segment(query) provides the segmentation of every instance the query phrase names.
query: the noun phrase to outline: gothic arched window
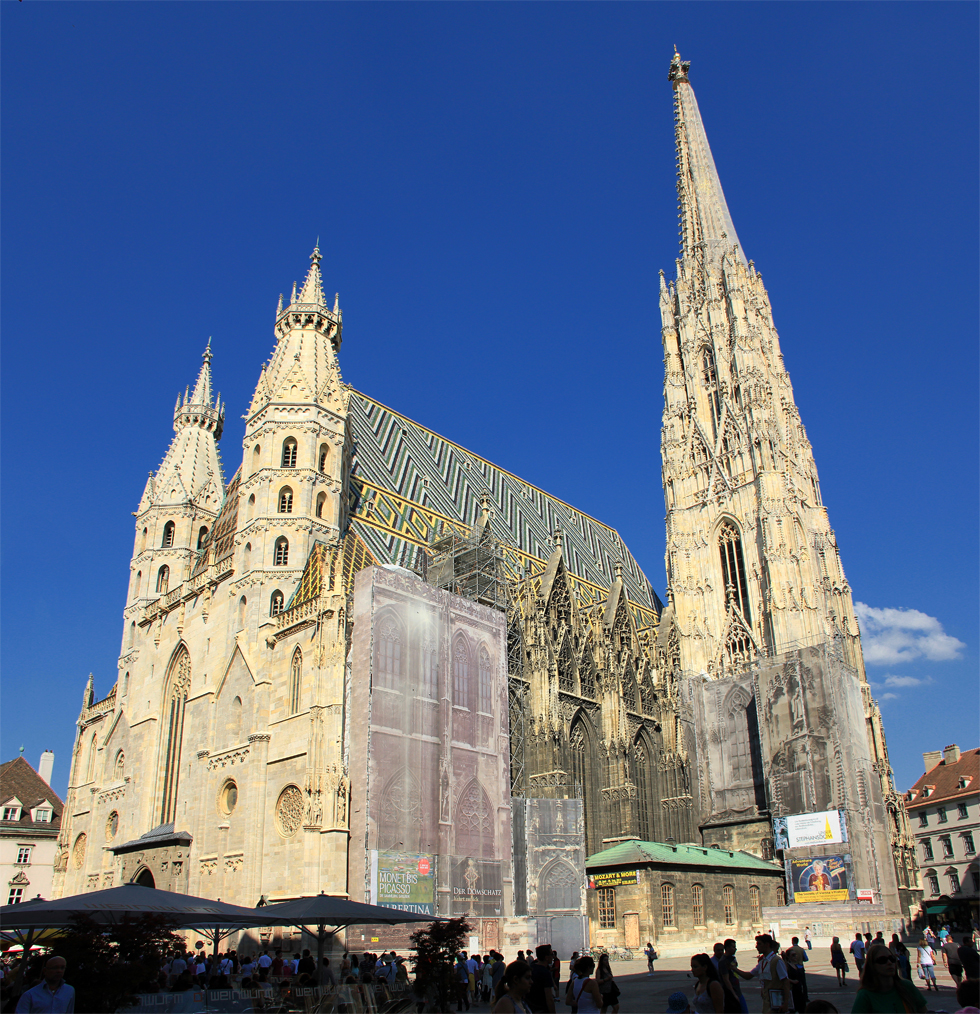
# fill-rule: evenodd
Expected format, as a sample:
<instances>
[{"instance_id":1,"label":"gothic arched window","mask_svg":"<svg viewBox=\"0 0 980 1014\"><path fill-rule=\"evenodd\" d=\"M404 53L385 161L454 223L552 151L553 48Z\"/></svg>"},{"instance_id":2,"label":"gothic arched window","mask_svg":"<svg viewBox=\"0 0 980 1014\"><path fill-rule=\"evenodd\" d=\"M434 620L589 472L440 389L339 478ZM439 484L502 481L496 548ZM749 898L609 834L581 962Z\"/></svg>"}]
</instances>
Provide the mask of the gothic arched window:
<instances>
[{"instance_id":1,"label":"gothic arched window","mask_svg":"<svg viewBox=\"0 0 980 1014\"><path fill-rule=\"evenodd\" d=\"M454 821L456 828L456 856L463 857L491 859L495 858L493 808L486 792L478 781L474 778L465 789L459 799L454 816Z\"/></svg>"},{"instance_id":2,"label":"gothic arched window","mask_svg":"<svg viewBox=\"0 0 980 1014\"><path fill-rule=\"evenodd\" d=\"M570 763L573 795L583 800L583 817L588 854L595 851L594 844L591 838L592 808L593 791L592 776L596 761L592 747L592 737L584 719L580 717L573 722L569 737Z\"/></svg>"},{"instance_id":3,"label":"gothic arched window","mask_svg":"<svg viewBox=\"0 0 980 1014\"><path fill-rule=\"evenodd\" d=\"M389 616L381 621L379 632L378 661L378 685L390 689L396 689L400 683L402 668L402 648L400 632L397 625Z\"/></svg>"},{"instance_id":4,"label":"gothic arched window","mask_svg":"<svg viewBox=\"0 0 980 1014\"><path fill-rule=\"evenodd\" d=\"M422 696L427 699L438 700L438 655L436 645L428 641L423 641L422 650L423 655L422 666Z\"/></svg>"},{"instance_id":5,"label":"gothic arched window","mask_svg":"<svg viewBox=\"0 0 980 1014\"><path fill-rule=\"evenodd\" d=\"M164 594L168 591L169 577L169 567L165 565L159 568L156 585L156 589L157 593Z\"/></svg>"},{"instance_id":6,"label":"gothic arched window","mask_svg":"<svg viewBox=\"0 0 980 1014\"><path fill-rule=\"evenodd\" d=\"M160 814L160 823L167 823L173 820L176 814L177 795L185 706L191 683L191 664L187 648L182 643L175 652L169 667L166 684L168 691L165 697L163 731L164 762Z\"/></svg>"},{"instance_id":7,"label":"gothic arched window","mask_svg":"<svg viewBox=\"0 0 980 1014\"><path fill-rule=\"evenodd\" d=\"M252 519L254 512L256 503L254 494L249 496L246 507L246 521L250 521Z\"/></svg>"},{"instance_id":8,"label":"gothic arched window","mask_svg":"<svg viewBox=\"0 0 980 1014\"><path fill-rule=\"evenodd\" d=\"M558 653L557 664L559 690L569 693L575 693L574 676L574 667L573 656L569 637L566 633Z\"/></svg>"},{"instance_id":9,"label":"gothic arched window","mask_svg":"<svg viewBox=\"0 0 980 1014\"><path fill-rule=\"evenodd\" d=\"M251 544L247 542L243 550L243 570L247 571L250 570L251 560Z\"/></svg>"},{"instance_id":10,"label":"gothic arched window","mask_svg":"<svg viewBox=\"0 0 980 1014\"><path fill-rule=\"evenodd\" d=\"M637 812L637 833L642 841L653 841L653 829L651 818L650 796L651 780L651 762L646 745L638 740L634 745L632 759L633 763L632 780L636 786Z\"/></svg>"},{"instance_id":11,"label":"gothic arched window","mask_svg":"<svg viewBox=\"0 0 980 1014\"><path fill-rule=\"evenodd\" d=\"M415 839L420 835L423 821L420 784L414 774L402 767L389 781L382 790L378 818L378 849L388 851L394 850Z\"/></svg>"},{"instance_id":12,"label":"gothic arched window","mask_svg":"<svg viewBox=\"0 0 980 1014\"><path fill-rule=\"evenodd\" d=\"M321 518L323 517L323 512L326 499L326 493L322 492L317 495L315 513L316 517Z\"/></svg>"},{"instance_id":13,"label":"gothic arched window","mask_svg":"<svg viewBox=\"0 0 980 1014\"><path fill-rule=\"evenodd\" d=\"M175 523L172 521L167 521L164 527L162 542L161 544L163 548L169 548L174 545L175 531Z\"/></svg>"},{"instance_id":14,"label":"gothic arched window","mask_svg":"<svg viewBox=\"0 0 980 1014\"><path fill-rule=\"evenodd\" d=\"M492 664L489 652L485 645L481 645L479 652L479 711L488 714L492 713L493 700L492 677Z\"/></svg>"},{"instance_id":15,"label":"gothic arched window","mask_svg":"<svg viewBox=\"0 0 980 1014\"><path fill-rule=\"evenodd\" d=\"M121 750L117 752L114 763L114 768L113 777L115 782L123 782L125 775L125 759L124 752Z\"/></svg>"},{"instance_id":16,"label":"gothic arched window","mask_svg":"<svg viewBox=\"0 0 980 1014\"><path fill-rule=\"evenodd\" d=\"M558 911L578 911L581 899L579 877L575 870L569 863L560 861L553 864L546 872L544 878L544 909L549 912Z\"/></svg>"},{"instance_id":17,"label":"gothic arched window","mask_svg":"<svg viewBox=\"0 0 980 1014\"><path fill-rule=\"evenodd\" d=\"M720 398L718 393L715 357L710 346L705 346L702 351L702 366L704 383L708 393L709 406L711 410L713 426L717 435L717 427L721 414Z\"/></svg>"},{"instance_id":18,"label":"gothic arched window","mask_svg":"<svg viewBox=\"0 0 980 1014\"><path fill-rule=\"evenodd\" d=\"M460 707L470 709L471 705L470 698L470 663L468 649L464 638L458 637L453 647L453 672L454 676L453 689L453 704Z\"/></svg>"},{"instance_id":19,"label":"gothic arched window","mask_svg":"<svg viewBox=\"0 0 980 1014\"><path fill-rule=\"evenodd\" d=\"M297 714L301 708L302 690L302 671L303 665L301 648L297 647L293 653L290 670L289 699L289 708L290 714Z\"/></svg>"},{"instance_id":20,"label":"gothic arched window","mask_svg":"<svg viewBox=\"0 0 980 1014\"><path fill-rule=\"evenodd\" d=\"M293 511L293 491L289 486L285 486L280 490L278 502L278 513L283 514L291 514Z\"/></svg>"},{"instance_id":21,"label":"gothic arched window","mask_svg":"<svg viewBox=\"0 0 980 1014\"><path fill-rule=\"evenodd\" d=\"M202 526L199 530L197 542L197 549L201 549L203 545L205 539L208 533L208 530L206 526Z\"/></svg>"},{"instance_id":22,"label":"gothic arched window","mask_svg":"<svg viewBox=\"0 0 980 1014\"><path fill-rule=\"evenodd\" d=\"M284 606L284 597L281 591L276 590L272 594L270 602L270 615L274 617L283 612Z\"/></svg>"},{"instance_id":23,"label":"gothic arched window","mask_svg":"<svg viewBox=\"0 0 980 1014\"><path fill-rule=\"evenodd\" d=\"M274 556L274 565L279 566L283 566L288 565L288 540L284 537L280 537L275 541Z\"/></svg>"},{"instance_id":24,"label":"gothic arched window","mask_svg":"<svg viewBox=\"0 0 980 1014\"><path fill-rule=\"evenodd\" d=\"M95 779L96 760L98 745L98 736L93 734L89 750L87 768L86 781L90 782Z\"/></svg>"},{"instance_id":25,"label":"gothic arched window","mask_svg":"<svg viewBox=\"0 0 980 1014\"><path fill-rule=\"evenodd\" d=\"M744 560L740 533L734 524L727 519L722 523L719 533L719 543L721 558L723 579L726 597L726 605L735 605L747 625L751 625L751 618Z\"/></svg>"},{"instance_id":26,"label":"gothic arched window","mask_svg":"<svg viewBox=\"0 0 980 1014\"><path fill-rule=\"evenodd\" d=\"M292 468L296 467L297 455L297 441L293 438L289 437L283 443L281 468Z\"/></svg>"},{"instance_id":27,"label":"gothic arched window","mask_svg":"<svg viewBox=\"0 0 980 1014\"><path fill-rule=\"evenodd\" d=\"M325 474L328 455L328 449L326 444L321 444L320 446L318 458L318 471Z\"/></svg>"}]
</instances>

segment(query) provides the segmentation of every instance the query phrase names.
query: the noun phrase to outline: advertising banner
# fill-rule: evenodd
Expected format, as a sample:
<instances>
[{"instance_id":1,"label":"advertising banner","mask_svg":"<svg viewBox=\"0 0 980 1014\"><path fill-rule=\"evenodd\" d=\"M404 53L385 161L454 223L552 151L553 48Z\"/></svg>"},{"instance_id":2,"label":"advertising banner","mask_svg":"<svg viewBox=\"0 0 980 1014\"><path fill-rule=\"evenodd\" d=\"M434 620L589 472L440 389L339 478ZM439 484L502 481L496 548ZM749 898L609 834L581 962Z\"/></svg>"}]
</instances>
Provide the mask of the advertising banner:
<instances>
[{"instance_id":1,"label":"advertising banner","mask_svg":"<svg viewBox=\"0 0 980 1014\"><path fill-rule=\"evenodd\" d=\"M600 872L593 872L588 874L588 888L592 889L637 884L639 871L635 869L623 870Z\"/></svg>"},{"instance_id":2,"label":"advertising banner","mask_svg":"<svg viewBox=\"0 0 980 1014\"><path fill-rule=\"evenodd\" d=\"M423 915L435 915L435 890L436 882L435 857L430 854L390 852L371 850L371 903L382 907L402 909Z\"/></svg>"},{"instance_id":3,"label":"advertising banner","mask_svg":"<svg viewBox=\"0 0 980 1014\"><path fill-rule=\"evenodd\" d=\"M774 848L782 850L823 845L841 844L848 842L844 811L832 810L813 813L806 813L773 818Z\"/></svg>"},{"instance_id":4,"label":"advertising banner","mask_svg":"<svg viewBox=\"0 0 980 1014\"><path fill-rule=\"evenodd\" d=\"M502 884L501 863L497 861L454 857L449 860L453 864L451 877L452 895L452 916L464 916L494 917L502 915Z\"/></svg>"},{"instance_id":5,"label":"advertising banner","mask_svg":"<svg viewBox=\"0 0 980 1014\"><path fill-rule=\"evenodd\" d=\"M791 901L797 903L844 901L850 899L850 871L851 855L830 855L828 856L810 856L799 858L786 859L787 885Z\"/></svg>"}]
</instances>

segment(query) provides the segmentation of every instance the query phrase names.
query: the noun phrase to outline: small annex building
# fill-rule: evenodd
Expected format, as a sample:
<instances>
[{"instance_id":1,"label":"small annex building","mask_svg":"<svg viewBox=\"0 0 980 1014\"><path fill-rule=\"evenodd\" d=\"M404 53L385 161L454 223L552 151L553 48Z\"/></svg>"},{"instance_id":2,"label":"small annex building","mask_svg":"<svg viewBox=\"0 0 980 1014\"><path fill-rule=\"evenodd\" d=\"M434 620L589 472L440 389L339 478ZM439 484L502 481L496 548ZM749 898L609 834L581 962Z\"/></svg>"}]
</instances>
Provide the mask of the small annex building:
<instances>
[{"instance_id":1,"label":"small annex building","mask_svg":"<svg viewBox=\"0 0 980 1014\"><path fill-rule=\"evenodd\" d=\"M642 948L651 940L659 951L681 944L696 944L699 950L709 950L713 941L764 933L763 908L785 905L784 871L781 866L746 852L684 844L649 842L633 839L620 840L586 860L588 887L587 907L591 938L596 946Z\"/></svg>"}]
</instances>

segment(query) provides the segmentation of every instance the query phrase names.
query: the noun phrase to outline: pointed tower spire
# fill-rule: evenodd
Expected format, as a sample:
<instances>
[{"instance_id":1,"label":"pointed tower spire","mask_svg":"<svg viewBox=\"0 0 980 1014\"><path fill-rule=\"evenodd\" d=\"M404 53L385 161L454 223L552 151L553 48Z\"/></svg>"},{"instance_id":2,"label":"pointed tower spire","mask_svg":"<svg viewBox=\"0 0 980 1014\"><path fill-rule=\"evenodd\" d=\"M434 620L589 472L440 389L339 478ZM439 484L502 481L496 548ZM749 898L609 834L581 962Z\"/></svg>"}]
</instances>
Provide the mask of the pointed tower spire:
<instances>
[{"instance_id":1,"label":"pointed tower spire","mask_svg":"<svg viewBox=\"0 0 980 1014\"><path fill-rule=\"evenodd\" d=\"M321 255L317 239L317 243L310 257L311 264L302 288L298 296L293 301L305 304L312 304L326 307L326 299L323 291L320 265Z\"/></svg>"},{"instance_id":2,"label":"pointed tower spire","mask_svg":"<svg viewBox=\"0 0 980 1014\"><path fill-rule=\"evenodd\" d=\"M696 98L688 76L690 62L682 60L675 48L668 76L673 85L674 97L678 203L681 223L681 247L684 258L693 256L697 249L702 249L705 261L716 261L736 246L735 256L744 264L745 260L725 198L707 138Z\"/></svg>"},{"instance_id":3,"label":"pointed tower spire","mask_svg":"<svg viewBox=\"0 0 980 1014\"><path fill-rule=\"evenodd\" d=\"M211 337L209 336L207 346L202 356L204 361L198 376L193 393L190 398L190 404L210 408L212 399L211 374L210 364L212 359L211 344Z\"/></svg>"}]
</instances>

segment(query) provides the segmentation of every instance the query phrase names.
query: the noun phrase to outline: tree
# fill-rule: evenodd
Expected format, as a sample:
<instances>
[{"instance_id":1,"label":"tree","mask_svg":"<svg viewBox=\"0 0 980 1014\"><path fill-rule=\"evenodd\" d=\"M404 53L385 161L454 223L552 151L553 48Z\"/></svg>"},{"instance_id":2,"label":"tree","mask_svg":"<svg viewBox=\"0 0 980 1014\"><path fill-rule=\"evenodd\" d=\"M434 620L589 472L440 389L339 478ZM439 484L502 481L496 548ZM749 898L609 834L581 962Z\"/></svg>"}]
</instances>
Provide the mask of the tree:
<instances>
[{"instance_id":1,"label":"tree","mask_svg":"<svg viewBox=\"0 0 980 1014\"><path fill-rule=\"evenodd\" d=\"M455 984L454 969L456 958L467 939L471 927L463 918L436 921L414 932L410 937L416 952L412 958L416 979L416 992L422 995L432 994L437 1001L439 1011L450 1011L449 1003Z\"/></svg>"}]
</instances>

